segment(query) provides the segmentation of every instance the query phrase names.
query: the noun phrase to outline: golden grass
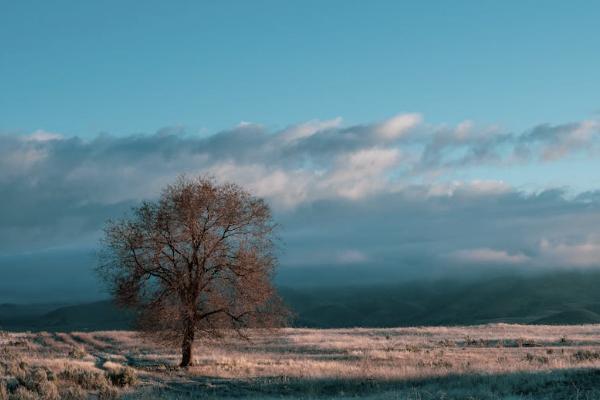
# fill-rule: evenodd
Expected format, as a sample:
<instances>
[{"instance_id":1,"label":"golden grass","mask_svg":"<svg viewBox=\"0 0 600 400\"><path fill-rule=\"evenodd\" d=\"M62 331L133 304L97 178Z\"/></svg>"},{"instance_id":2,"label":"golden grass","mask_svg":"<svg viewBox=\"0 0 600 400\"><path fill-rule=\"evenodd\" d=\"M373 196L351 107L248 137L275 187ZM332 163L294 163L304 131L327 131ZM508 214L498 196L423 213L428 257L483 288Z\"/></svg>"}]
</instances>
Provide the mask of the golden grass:
<instances>
[{"instance_id":1,"label":"golden grass","mask_svg":"<svg viewBox=\"0 0 600 400\"><path fill-rule=\"evenodd\" d=\"M246 380L275 378L280 381L351 380L390 382L405 382L456 376L499 376L553 373L578 369L600 369L600 325L570 326L531 326L499 324L469 327L440 327L373 329L285 329L275 336L269 332L254 331L250 341L234 338L225 342L202 340L196 344L195 366L185 371L176 368L179 358L177 350L160 347L141 339L134 332L52 333L13 333L0 337L0 344L29 364L55 370L71 366L98 371L130 365L136 369L142 381L142 387L179 385L185 387L186 382L204 382L206 378L221 380ZM85 350L86 357L78 360L71 355L75 347Z\"/></svg>"}]
</instances>

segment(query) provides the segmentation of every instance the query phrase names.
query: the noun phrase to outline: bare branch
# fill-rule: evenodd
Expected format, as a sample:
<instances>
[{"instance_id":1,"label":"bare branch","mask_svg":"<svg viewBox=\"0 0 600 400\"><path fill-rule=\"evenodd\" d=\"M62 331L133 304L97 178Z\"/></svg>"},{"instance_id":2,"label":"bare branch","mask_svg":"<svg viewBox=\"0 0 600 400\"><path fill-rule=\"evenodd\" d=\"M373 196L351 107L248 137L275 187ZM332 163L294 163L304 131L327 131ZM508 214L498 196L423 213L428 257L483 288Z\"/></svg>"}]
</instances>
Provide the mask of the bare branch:
<instances>
[{"instance_id":1,"label":"bare branch","mask_svg":"<svg viewBox=\"0 0 600 400\"><path fill-rule=\"evenodd\" d=\"M120 303L137 307L139 314L138 326L143 332L163 341L180 344L182 348L182 366L191 363L191 351L196 334L218 337L224 331L233 330L242 335L246 327L273 327L283 325L288 314L273 287L271 279L275 258L272 246L274 227L269 209L265 202L252 196L237 185L229 184L218 185L211 179L202 177L191 180L183 177L164 189L159 200L155 202L144 202L134 210L131 218L108 223L103 241L108 259L99 269L108 279Z\"/></svg>"}]
</instances>

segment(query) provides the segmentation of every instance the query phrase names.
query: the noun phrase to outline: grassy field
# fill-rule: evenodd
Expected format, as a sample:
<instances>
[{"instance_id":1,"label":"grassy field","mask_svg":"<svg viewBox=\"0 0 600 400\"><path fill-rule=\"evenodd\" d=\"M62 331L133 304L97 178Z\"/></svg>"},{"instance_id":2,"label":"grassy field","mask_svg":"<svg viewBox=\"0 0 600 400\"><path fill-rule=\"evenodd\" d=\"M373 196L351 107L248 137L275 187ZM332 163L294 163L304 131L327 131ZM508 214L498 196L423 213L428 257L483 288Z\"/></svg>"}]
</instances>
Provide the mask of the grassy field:
<instances>
[{"instance_id":1,"label":"grassy field","mask_svg":"<svg viewBox=\"0 0 600 400\"><path fill-rule=\"evenodd\" d=\"M384 329L285 329L277 335L254 332L250 341L235 339L222 343L206 341L197 343L195 366L187 370L177 369L178 355L176 350L158 347L137 337L134 332L38 333L3 333L0 338L0 399L56 399L111 398L144 399L240 398L339 399L354 398L415 399L600 399L600 325L564 326L535 326L493 324L470 327L396 328Z\"/></svg>"}]
</instances>

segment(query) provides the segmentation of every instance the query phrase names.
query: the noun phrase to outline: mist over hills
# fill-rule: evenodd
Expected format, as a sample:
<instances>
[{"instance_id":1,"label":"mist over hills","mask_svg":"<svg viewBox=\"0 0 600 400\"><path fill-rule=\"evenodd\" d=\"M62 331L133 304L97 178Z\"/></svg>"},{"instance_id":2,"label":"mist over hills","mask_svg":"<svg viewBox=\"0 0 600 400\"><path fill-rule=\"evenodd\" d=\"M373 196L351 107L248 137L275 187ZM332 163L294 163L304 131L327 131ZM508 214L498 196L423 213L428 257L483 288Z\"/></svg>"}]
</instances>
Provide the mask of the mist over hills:
<instances>
[{"instance_id":1,"label":"mist over hills","mask_svg":"<svg viewBox=\"0 0 600 400\"><path fill-rule=\"evenodd\" d=\"M527 324L567 324L600 323L600 272L559 272L540 275L520 276L499 276L481 277L468 280L446 279L384 284L280 287L280 291L285 300L295 314L294 326L327 328L346 327L378 327L440 325L466 325L499 322ZM40 330L59 331L125 329L132 328L133 312L117 309L109 300L72 304L48 304L26 305L6 304L0 305L0 328L13 330Z\"/></svg>"}]
</instances>

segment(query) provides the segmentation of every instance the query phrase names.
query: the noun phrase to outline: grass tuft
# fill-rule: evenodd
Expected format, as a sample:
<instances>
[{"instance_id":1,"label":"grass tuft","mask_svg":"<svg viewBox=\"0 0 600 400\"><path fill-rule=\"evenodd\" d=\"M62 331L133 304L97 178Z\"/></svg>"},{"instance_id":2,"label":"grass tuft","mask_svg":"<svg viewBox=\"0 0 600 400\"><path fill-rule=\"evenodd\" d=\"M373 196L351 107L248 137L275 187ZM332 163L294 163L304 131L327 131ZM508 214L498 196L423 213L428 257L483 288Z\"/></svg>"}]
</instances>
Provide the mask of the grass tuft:
<instances>
[{"instance_id":1,"label":"grass tuft","mask_svg":"<svg viewBox=\"0 0 600 400\"><path fill-rule=\"evenodd\" d=\"M124 367L116 369L107 371L107 377L110 382L115 386L119 387L123 387L134 386L138 380L137 375L134 369L129 367Z\"/></svg>"}]
</instances>

